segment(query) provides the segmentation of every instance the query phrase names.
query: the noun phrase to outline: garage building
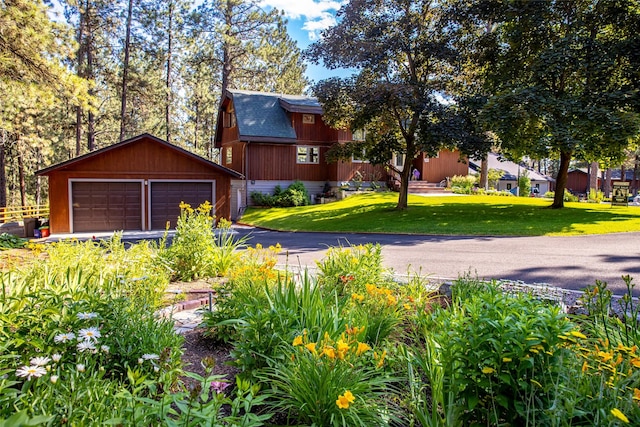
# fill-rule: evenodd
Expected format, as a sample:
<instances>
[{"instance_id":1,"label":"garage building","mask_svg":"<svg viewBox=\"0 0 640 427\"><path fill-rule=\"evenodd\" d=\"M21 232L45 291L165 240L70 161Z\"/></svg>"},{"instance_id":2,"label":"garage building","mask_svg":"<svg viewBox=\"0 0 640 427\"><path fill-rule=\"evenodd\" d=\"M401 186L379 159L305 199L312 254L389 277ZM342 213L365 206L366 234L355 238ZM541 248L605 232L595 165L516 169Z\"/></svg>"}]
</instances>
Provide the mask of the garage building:
<instances>
[{"instance_id":1,"label":"garage building","mask_svg":"<svg viewBox=\"0 0 640 427\"><path fill-rule=\"evenodd\" d=\"M51 233L63 233L129 230L162 230L170 222L170 228L174 228L180 212L179 204L184 201L195 208L205 201L211 202L214 208L212 214L218 217L230 218L230 179L240 179L242 175L148 134L143 134L133 138L41 170L36 174L49 177L50 229Z\"/></svg>"}]
</instances>

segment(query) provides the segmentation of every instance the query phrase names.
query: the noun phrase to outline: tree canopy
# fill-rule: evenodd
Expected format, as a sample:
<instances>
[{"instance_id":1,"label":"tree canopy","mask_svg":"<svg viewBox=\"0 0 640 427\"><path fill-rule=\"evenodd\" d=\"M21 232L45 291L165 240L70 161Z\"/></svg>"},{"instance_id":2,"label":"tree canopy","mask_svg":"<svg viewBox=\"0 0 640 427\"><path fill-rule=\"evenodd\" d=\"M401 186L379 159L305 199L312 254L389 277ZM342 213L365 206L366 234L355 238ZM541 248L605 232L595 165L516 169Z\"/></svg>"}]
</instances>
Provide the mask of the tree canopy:
<instances>
[{"instance_id":1,"label":"tree canopy","mask_svg":"<svg viewBox=\"0 0 640 427\"><path fill-rule=\"evenodd\" d=\"M621 159L624 149L639 130L638 113L632 102L638 96L630 78L634 71L628 54L637 55L628 50L632 39L627 23L637 21L637 1L596 1L592 0L552 1L490 1L458 2L463 5L458 16L466 16L465 24L481 25L491 30L480 33L477 44L482 49L481 62L475 65L481 68L488 100L482 114L486 127L499 136L501 149L512 157L518 159L525 155L537 158L559 156L561 161L556 183L556 193L552 208L562 208L569 163L573 157L586 160Z\"/></svg>"},{"instance_id":2,"label":"tree canopy","mask_svg":"<svg viewBox=\"0 0 640 427\"><path fill-rule=\"evenodd\" d=\"M310 59L331 68L343 67L357 70L355 76L348 78L333 78L322 81L313 88L324 108L325 120L332 126L366 130L366 147L369 159L379 163L388 162L394 153L405 157L404 167L395 171L402 179L397 209L407 208L407 192L410 175L410 165L420 152L435 153L445 143L434 139L425 127L439 127L446 106L438 99L446 92L453 70L456 56L442 11L437 2L426 0L415 1L397 0L353 0L338 11L338 24L324 32L322 38L309 48L307 54ZM353 149L363 151L354 145Z\"/></svg>"}]
</instances>

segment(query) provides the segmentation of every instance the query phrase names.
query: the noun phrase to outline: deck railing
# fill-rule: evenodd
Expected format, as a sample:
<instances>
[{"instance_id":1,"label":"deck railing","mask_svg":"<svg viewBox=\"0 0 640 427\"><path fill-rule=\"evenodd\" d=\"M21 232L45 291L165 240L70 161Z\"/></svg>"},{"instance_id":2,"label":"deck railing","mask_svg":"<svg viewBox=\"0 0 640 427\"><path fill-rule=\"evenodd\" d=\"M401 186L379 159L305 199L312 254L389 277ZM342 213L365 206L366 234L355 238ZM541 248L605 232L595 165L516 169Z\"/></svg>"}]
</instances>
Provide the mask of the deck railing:
<instances>
[{"instance_id":1,"label":"deck railing","mask_svg":"<svg viewBox=\"0 0 640 427\"><path fill-rule=\"evenodd\" d=\"M33 206L0 207L0 223L3 223L23 220L25 218L34 218L49 217L49 206L45 205L35 205Z\"/></svg>"}]
</instances>

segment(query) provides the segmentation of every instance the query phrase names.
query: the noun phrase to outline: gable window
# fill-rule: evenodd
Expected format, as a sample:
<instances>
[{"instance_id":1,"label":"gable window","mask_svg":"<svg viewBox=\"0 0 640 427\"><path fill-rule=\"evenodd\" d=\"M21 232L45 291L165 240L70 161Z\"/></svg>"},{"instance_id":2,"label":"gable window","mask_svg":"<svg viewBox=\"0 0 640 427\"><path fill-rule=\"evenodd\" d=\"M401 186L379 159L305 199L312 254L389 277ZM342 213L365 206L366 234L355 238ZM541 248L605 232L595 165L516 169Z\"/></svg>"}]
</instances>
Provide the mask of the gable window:
<instances>
[{"instance_id":1,"label":"gable window","mask_svg":"<svg viewBox=\"0 0 640 427\"><path fill-rule=\"evenodd\" d=\"M311 114L303 114L302 117L302 123L305 124L314 124L315 122L315 115Z\"/></svg>"},{"instance_id":2,"label":"gable window","mask_svg":"<svg viewBox=\"0 0 640 427\"><path fill-rule=\"evenodd\" d=\"M319 164L319 147L297 146L297 154L296 158L298 164Z\"/></svg>"},{"instance_id":3,"label":"gable window","mask_svg":"<svg viewBox=\"0 0 640 427\"><path fill-rule=\"evenodd\" d=\"M226 128L231 128L236 126L236 122L235 115L233 110L228 110L230 111L224 111L223 114L223 127Z\"/></svg>"},{"instance_id":4,"label":"gable window","mask_svg":"<svg viewBox=\"0 0 640 427\"><path fill-rule=\"evenodd\" d=\"M227 147L225 153L226 154L225 159L225 163L227 164L231 164L233 159L233 152L232 147Z\"/></svg>"}]
</instances>

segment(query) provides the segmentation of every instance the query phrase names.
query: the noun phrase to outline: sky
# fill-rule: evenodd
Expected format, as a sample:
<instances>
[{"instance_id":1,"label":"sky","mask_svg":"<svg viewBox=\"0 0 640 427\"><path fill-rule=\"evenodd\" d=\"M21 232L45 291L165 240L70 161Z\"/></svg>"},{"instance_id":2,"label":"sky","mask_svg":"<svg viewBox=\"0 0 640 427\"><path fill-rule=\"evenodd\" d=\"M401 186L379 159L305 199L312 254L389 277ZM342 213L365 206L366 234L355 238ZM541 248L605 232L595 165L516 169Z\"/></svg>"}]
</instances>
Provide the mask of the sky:
<instances>
[{"instance_id":1,"label":"sky","mask_svg":"<svg viewBox=\"0 0 640 427\"><path fill-rule=\"evenodd\" d=\"M276 8L283 11L288 22L287 30L290 36L297 41L299 47L302 51L315 41L319 39L321 31L332 26L336 23L335 13L348 1L342 0L262 0L258 3L265 9ZM315 82L334 76L345 77L352 73L346 70L328 70L323 67L307 63L306 75L309 79Z\"/></svg>"}]
</instances>

